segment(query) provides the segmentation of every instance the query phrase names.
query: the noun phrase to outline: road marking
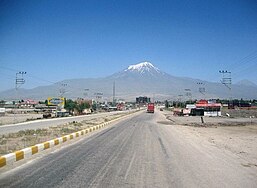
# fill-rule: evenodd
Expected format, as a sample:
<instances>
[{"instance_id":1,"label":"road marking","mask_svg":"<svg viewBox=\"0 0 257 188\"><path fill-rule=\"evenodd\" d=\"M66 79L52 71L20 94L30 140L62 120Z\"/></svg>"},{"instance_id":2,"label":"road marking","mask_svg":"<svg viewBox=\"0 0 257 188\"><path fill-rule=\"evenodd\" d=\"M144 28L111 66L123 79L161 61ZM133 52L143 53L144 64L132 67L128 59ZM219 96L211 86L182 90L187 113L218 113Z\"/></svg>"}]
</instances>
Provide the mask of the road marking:
<instances>
[{"instance_id":1,"label":"road marking","mask_svg":"<svg viewBox=\"0 0 257 188\"><path fill-rule=\"evenodd\" d=\"M127 169L124 179L125 177L125 181L126 180L130 170L135 158L135 153L134 153L129 165L128 169Z\"/></svg>"},{"instance_id":2,"label":"road marking","mask_svg":"<svg viewBox=\"0 0 257 188\"><path fill-rule=\"evenodd\" d=\"M162 150L166 158L169 158L169 156L165 147L161 138L159 137L158 136L158 140L160 144Z\"/></svg>"}]
</instances>

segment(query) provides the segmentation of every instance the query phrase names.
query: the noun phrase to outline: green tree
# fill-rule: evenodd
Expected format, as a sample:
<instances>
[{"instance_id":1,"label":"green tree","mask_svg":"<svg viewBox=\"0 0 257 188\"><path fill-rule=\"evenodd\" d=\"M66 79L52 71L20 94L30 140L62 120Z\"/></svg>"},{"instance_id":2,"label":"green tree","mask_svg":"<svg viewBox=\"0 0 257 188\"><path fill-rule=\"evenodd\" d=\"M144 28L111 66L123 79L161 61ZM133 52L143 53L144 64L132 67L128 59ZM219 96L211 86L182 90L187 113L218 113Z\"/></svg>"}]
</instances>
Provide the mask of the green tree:
<instances>
[{"instance_id":1,"label":"green tree","mask_svg":"<svg viewBox=\"0 0 257 188\"><path fill-rule=\"evenodd\" d=\"M78 104L77 103L76 108L80 114L86 109L90 108L90 104L86 102L82 102Z\"/></svg>"},{"instance_id":2,"label":"green tree","mask_svg":"<svg viewBox=\"0 0 257 188\"><path fill-rule=\"evenodd\" d=\"M65 107L64 107L69 113L73 112L77 105L77 103L70 99L69 99L65 101Z\"/></svg>"},{"instance_id":3,"label":"green tree","mask_svg":"<svg viewBox=\"0 0 257 188\"><path fill-rule=\"evenodd\" d=\"M169 103L166 99L165 104L165 108L169 108Z\"/></svg>"}]
</instances>

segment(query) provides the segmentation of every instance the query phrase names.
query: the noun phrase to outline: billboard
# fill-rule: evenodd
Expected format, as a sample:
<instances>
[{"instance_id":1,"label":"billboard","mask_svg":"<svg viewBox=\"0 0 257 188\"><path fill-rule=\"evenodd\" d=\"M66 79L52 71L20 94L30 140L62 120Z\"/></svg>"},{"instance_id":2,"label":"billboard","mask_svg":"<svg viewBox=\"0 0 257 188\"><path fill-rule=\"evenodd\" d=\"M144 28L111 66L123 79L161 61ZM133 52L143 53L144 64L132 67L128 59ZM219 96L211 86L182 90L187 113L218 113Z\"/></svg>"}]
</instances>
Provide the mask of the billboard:
<instances>
[{"instance_id":1,"label":"billboard","mask_svg":"<svg viewBox=\"0 0 257 188\"><path fill-rule=\"evenodd\" d=\"M65 104L65 98L61 97L48 97L48 101L47 99L48 103L48 105L55 106L64 106Z\"/></svg>"}]
</instances>

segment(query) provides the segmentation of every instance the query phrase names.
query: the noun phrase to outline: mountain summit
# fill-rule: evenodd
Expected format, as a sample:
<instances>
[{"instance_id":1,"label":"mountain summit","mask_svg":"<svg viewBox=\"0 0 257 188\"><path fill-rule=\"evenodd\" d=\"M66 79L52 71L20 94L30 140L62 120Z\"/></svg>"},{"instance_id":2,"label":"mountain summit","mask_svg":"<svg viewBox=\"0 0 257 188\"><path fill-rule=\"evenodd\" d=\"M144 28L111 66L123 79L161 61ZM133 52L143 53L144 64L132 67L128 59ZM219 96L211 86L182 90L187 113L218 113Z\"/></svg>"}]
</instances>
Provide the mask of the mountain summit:
<instances>
[{"instance_id":1,"label":"mountain summit","mask_svg":"<svg viewBox=\"0 0 257 188\"><path fill-rule=\"evenodd\" d=\"M128 71L134 72L138 72L142 74L147 73L160 73L160 70L152 64L149 62L141 62L141 63L134 65L130 65L126 70L125 68L125 72Z\"/></svg>"},{"instance_id":2,"label":"mountain summit","mask_svg":"<svg viewBox=\"0 0 257 188\"><path fill-rule=\"evenodd\" d=\"M140 77L140 79L159 78L159 77L164 75L165 73L161 71L160 70L159 68L155 67L152 63L148 62L142 62L140 63L128 66L128 68L127 69L123 69L123 71L118 72L110 76L110 78L117 79L126 79L130 78L130 80L138 80Z\"/></svg>"}]
</instances>

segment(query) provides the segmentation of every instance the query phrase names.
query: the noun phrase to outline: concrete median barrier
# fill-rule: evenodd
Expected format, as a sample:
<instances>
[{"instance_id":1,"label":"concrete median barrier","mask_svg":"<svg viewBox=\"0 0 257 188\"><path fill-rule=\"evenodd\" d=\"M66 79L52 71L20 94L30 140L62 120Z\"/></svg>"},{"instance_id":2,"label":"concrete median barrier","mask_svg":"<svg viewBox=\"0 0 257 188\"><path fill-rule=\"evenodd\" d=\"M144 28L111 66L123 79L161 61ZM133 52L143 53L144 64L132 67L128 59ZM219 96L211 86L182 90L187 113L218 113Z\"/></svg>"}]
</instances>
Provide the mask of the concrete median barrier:
<instances>
[{"instance_id":1,"label":"concrete median barrier","mask_svg":"<svg viewBox=\"0 0 257 188\"><path fill-rule=\"evenodd\" d=\"M15 164L15 162L20 161L24 159L28 159L33 155L37 154L46 150L65 143L71 140L74 140L81 137L86 135L91 132L96 131L112 123L125 118L134 114L138 112L139 111L135 111L135 112L129 114L115 119L86 129L72 133L68 135L53 139L54 140L47 141L43 143L37 144L33 146L8 154L1 156L0 157L0 168L2 168L6 166Z\"/></svg>"}]
</instances>

